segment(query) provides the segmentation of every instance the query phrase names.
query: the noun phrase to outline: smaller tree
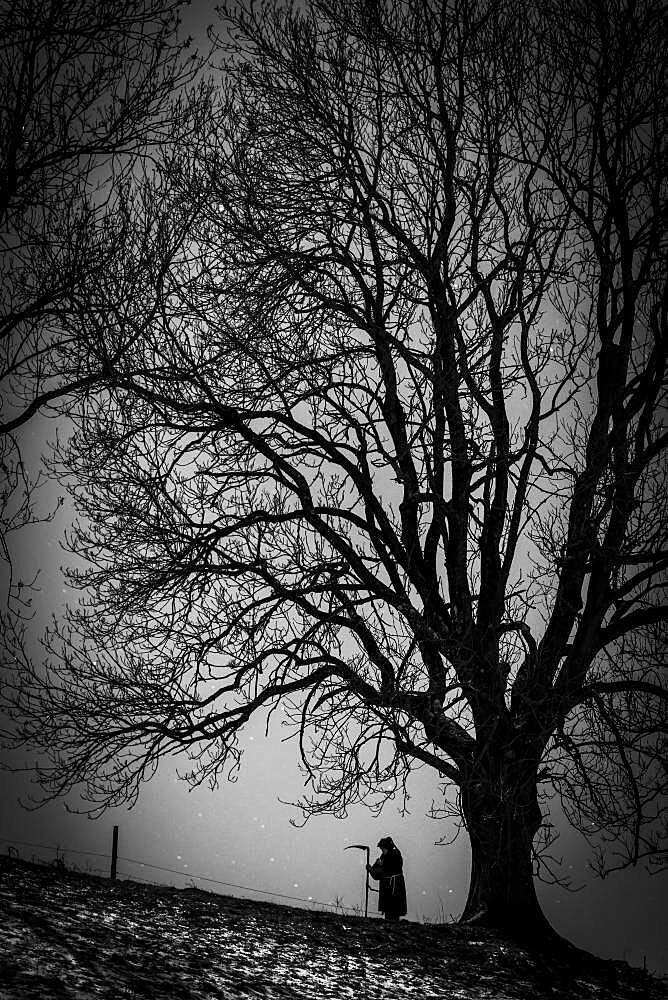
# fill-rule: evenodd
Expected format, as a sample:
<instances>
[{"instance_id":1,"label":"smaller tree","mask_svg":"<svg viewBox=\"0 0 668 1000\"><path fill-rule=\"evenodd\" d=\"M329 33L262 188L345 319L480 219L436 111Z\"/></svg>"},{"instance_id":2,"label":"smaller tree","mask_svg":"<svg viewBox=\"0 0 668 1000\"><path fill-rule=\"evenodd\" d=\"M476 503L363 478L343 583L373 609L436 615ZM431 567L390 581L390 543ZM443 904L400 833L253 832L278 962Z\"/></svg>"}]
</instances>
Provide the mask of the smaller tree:
<instances>
[{"instance_id":1,"label":"smaller tree","mask_svg":"<svg viewBox=\"0 0 668 1000\"><path fill-rule=\"evenodd\" d=\"M55 401L64 402L75 392L98 383L103 369L100 363L83 370L75 360L71 335L64 330L62 320L98 281L121 244L120 217L114 206L142 161L150 160L165 141L178 139L177 125L184 111L176 102L185 85L195 77L198 63L187 57L188 42L178 38L183 0L130 0L121 4L103 0L19 0L1 5L0 18L0 336L0 466L4 480L0 496L1 556L9 575L10 601L18 597L12 576L9 535L36 517L33 499L39 485L21 456L21 426Z\"/></svg>"}]
</instances>

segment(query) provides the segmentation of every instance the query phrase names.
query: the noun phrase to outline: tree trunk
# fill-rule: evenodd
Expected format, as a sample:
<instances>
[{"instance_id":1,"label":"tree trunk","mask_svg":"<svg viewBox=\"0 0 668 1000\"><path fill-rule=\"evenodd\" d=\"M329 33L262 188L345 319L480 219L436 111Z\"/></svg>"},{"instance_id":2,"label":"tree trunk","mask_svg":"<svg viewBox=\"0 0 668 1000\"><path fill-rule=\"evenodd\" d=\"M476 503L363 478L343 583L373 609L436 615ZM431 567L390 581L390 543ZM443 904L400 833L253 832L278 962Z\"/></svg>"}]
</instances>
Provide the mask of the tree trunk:
<instances>
[{"instance_id":1,"label":"tree trunk","mask_svg":"<svg viewBox=\"0 0 668 1000\"><path fill-rule=\"evenodd\" d=\"M476 783L462 790L462 806L471 844L472 864L469 892L461 920L497 929L524 940L547 943L560 940L542 911L535 890L533 871L532 842L541 824L542 818L537 801L535 784L523 791L501 782L501 794L488 783Z\"/></svg>"}]
</instances>

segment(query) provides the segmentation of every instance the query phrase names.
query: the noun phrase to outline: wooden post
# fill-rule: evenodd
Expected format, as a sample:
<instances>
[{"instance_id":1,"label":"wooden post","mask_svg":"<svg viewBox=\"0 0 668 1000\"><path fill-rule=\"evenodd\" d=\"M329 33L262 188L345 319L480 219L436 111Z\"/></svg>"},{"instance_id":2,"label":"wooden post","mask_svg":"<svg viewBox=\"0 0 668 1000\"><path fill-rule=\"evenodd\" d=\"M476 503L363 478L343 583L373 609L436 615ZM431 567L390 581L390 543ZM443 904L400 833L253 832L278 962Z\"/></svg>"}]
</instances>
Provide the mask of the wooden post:
<instances>
[{"instance_id":1,"label":"wooden post","mask_svg":"<svg viewBox=\"0 0 668 1000\"><path fill-rule=\"evenodd\" d=\"M118 847L118 826L114 824L113 829L112 847L111 870L111 874L110 876L112 880L116 880Z\"/></svg>"}]
</instances>

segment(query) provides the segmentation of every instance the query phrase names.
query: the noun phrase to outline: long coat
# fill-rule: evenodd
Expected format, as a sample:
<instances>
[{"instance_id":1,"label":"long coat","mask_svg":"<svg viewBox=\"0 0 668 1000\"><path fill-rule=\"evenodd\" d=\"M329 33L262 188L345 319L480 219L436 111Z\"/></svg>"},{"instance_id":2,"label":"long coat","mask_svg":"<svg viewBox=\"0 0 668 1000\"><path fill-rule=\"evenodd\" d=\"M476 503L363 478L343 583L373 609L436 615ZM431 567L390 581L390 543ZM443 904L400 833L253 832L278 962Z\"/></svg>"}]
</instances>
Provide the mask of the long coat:
<instances>
[{"instance_id":1,"label":"long coat","mask_svg":"<svg viewBox=\"0 0 668 1000\"><path fill-rule=\"evenodd\" d=\"M373 879L379 881L379 900L378 909L387 916L392 917L404 916L407 912L406 890L403 874L403 862L401 852L394 847L380 856L369 869L369 873Z\"/></svg>"}]
</instances>

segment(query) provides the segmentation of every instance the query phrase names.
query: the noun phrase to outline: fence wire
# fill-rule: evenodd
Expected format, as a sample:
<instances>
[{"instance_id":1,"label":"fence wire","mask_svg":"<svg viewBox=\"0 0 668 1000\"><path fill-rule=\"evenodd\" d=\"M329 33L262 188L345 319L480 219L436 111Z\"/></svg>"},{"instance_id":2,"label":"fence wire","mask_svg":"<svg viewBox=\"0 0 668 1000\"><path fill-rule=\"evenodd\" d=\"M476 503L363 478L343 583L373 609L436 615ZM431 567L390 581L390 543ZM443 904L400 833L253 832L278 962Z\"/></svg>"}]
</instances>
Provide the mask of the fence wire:
<instances>
[{"instance_id":1,"label":"fence wire","mask_svg":"<svg viewBox=\"0 0 668 1000\"><path fill-rule=\"evenodd\" d=\"M143 861L124 857L117 855L117 861L122 862L176 875L182 878L195 879L217 885L253 892L278 898L307 903L313 906L333 907L338 910L345 910L351 913L357 913L359 908L346 906L333 902L326 902L309 897L302 897L229 882L213 878L196 872L177 870ZM112 856L109 854L68 848L64 849L58 845L47 845L21 841L11 838L0 837L0 842L30 848L55 852L57 857L64 854L75 854L94 857L104 858L111 861ZM140 875L126 875L127 879L138 879L149 884L156 884ZM102 872L102 869L97 868L91 870Z\"/></svg>"}]
</instances>

